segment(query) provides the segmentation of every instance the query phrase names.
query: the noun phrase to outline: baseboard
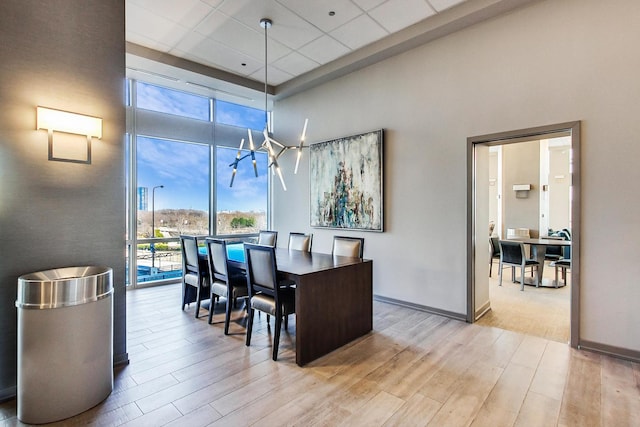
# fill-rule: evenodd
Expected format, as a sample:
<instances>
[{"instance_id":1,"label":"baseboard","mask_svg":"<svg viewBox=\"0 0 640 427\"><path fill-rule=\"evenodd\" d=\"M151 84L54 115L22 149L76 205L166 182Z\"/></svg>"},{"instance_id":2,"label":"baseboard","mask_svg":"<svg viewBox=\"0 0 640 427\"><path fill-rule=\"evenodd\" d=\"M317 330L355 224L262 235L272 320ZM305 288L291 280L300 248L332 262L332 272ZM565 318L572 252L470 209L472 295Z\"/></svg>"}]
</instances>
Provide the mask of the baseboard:
<instances>
[{"instance_id":1,"label":"baseboard","mask_svg":"<svg viewBox=\"0 0 640 427\"><path fill-rule=\"evenodd\" d=\"M17 395L17 386L13 386L2 390L0 390L0 403L15 399Z\"/></svg>"},{"instance_id":2,"label":"baseboard","mask_svg":"<svg viewBox=\"0 0 640 427\"><path fill-rule=\"evenodd\" d=\"M640 363L640 351L632 350L620 347L612 346L605 344L588 341L584 340L580 340L578 347L578 349L586 350L622 359L638 363Z\"/></svg>"},{"instance_id":3,"label":"baseboard","mask_svg":"<svg viewBox=\"0 0 640 427\"><path fill-rule=\"evenodd\" d=\"M382 302L396 305L414 309L420 311L440 315L457 320L466 321L466 315L445 310L404 301L386 297L378 295L374 295L373 298L374 300Z\"/></svg>"},{"instance_id":4,"label":"baseboard","mask_svg":"<svg viewBox=\"0 0 640 427\"><path fill-rule=\"evenodd\" d=\"M474 316L474 320L476 321L489 311L491 310L490 300L485 303L479 309L475 311Z\"/></svg>"},{"instance_id":5,"label":"baseboard","mask_svg":"<svg viewBox=\"0 0 640 427\"><path fill-rule=\"evenodd\" d=\"M125 353L114 355L114 367L117 366L124 365L128 365L129 363L128 353L126 351Z\"/></svg>"}]
</instances>

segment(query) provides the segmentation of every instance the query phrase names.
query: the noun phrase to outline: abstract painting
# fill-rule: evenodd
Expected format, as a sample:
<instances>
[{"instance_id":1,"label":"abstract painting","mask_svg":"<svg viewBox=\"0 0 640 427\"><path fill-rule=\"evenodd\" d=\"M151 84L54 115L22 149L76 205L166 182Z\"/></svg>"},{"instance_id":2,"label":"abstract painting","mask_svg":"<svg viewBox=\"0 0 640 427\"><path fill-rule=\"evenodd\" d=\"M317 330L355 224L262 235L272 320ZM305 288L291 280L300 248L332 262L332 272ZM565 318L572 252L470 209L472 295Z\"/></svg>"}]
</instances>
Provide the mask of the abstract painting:
<instances>
[{"instance_id":1,"label":"abstract painting","mask_svg":"<svg viewBox=\"0 0 640 427\"><path fill-rule=\"evenodd\" d=\"M383 232L383 129L375 131L317 143L310 146L310 199L311 227L317 227Z\"/></svg>"}]
</instances>

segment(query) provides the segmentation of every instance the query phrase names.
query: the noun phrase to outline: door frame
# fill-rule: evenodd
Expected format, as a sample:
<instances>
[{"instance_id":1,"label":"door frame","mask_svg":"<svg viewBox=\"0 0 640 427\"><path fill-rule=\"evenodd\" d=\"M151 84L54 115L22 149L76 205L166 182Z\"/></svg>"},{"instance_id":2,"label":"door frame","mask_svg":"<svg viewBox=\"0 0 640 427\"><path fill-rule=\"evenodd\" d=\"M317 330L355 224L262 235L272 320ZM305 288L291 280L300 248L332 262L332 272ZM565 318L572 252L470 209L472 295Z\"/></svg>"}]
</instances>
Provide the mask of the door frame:
<instances>
[{"instance_id":1,"label":"door frame","mask_svg":"<svg viewBox=\"0 0 640 427\"><path fill-rule=\"evenodd\" d=\"M578 348L580 344L580 276L581 186L580 121L574 121L524 129L477 136L467 138L467 311L466 319L468 323L476 322L475 303L475 254L477 250L486 250L486 241L476 242L476 229L475 225L476 207L476 147L481 145L485 146L500 145L568 135L571 137L571 214L572 227L571 234L572 239L571 252L570 334L569 345L574 348ZM484 228L481 233L486 234Z\"/></svg>"}]
</instances>

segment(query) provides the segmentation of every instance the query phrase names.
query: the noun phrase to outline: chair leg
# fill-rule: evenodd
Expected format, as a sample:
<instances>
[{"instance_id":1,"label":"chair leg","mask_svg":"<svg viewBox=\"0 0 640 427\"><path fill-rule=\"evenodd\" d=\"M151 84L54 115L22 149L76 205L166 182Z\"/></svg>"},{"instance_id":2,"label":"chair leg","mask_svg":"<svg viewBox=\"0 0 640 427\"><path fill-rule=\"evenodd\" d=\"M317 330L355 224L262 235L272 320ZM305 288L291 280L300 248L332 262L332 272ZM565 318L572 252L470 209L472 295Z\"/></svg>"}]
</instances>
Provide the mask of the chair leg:
<instances>
[{"instance_id":1,"label":"chair leg","mask_svg":"<svg viewBox=\"0 0 640 427\"><path fill-rule=\"evenodd\" d=\"M500 261L499 266L499 286L502 286L503 270L503 266L502 261Z\"/></svg>"},{"instance_id":2,"label":"chair leg","mask_svg":"<svg viewBox=\"0 0 640 427\"><path fill-rule=\"evenodd\" d=\"M231 297L228 296L226 302L225 326L224 330L224 334L227 335L229 334L229 327L232 304L235 305L235 302L233 302Z\"/></svg>"},{"instance_id":3,"label":"chair leg","mask_svg":"<svg viewBox=\"0 0 640 427\"><path fill-rule=\"evenodd\" d=\"M558 268L559 268L557 264L554 266L555 272L555 288L558 288L558 278L559 280L558 273Z\"/></svg>"},{"instance_id":4,"label":"chair leg","mask_svg":"<svg viewBox=\"0 0 640 427\"><path fill-rule=\"evenodd\" d=\"M196 296L196 303L195 318L197 319L199 316L199 312L201 304L201 291L200 286L198 286Z\"/></svg>"},{"instance_id":5,"label":"chair leg","mask_svg":"<svg viewBox=\"0 0 640 427\"><path fill-rule=\"evenodd\" d=\"M186 310L185 309L187 298L188 289L187 285L183 283L183 294L182 307L182 311Z\"/></svg>"},{"instance_id":6,"label":"chair leg","mask_svg":"<svg viewBox=\"0 0 640 427\"><path fill-rule=\"evenodd\" d=\"M521 291L524 291L525 279L525 270L526 270L524 266L522 266L521 269Z\"/></svg>"},{"instance_id":7,"label":"chair leg","mask_svg":"<svg viewBox=\"0 0 640 427\"><path fill-rule=\"evenodd\" d=\"M541 278L539 272L540 274L540 267L538 264L535 268L536 272L535 273L536 287L538 288L540 284ZM532 269L532 276L533 274L533 267Z\"/></svg>"},{"instance_id":8,"label":"chair leg","mask_svg":"<svg viewBox=\"0 0 640 427\"><path fill-rule=\"evenodd\" d=\"M490 258L490 267L489 276L490 278L492 274L492 270L493 260L494 259Z\"/></svg>"},{"instance_id":9,"label":"chair leg","mask_svg":"<svg viewBox=\"0 0 640 427\"><path fill-rule=\"evenodd\" d=\"M212 324L213 313L214 309L214 303L216 296L215 294L211 293L210 296L210 305L208 317L208 324Z\"/></svg>"},{"instance_id":10,"label":"chair leg","mask_svg":"<svg viewBox=\"0 0 640 427\"><path fill-rule=\"evenodd\" d=\"M246 346L250 346L251 337L252 333L252 329L254 317L254 312L256 311L252 308L250 308L249 311L249 316L247 325L246 342Z\"/></svg>"},{"instance_id":11,"label":"chair leg","mask_svg":"<svg viewBox=\"0 0 640 427\"><path fill-rule=\"evenodd\" d=\"M273 353L272 358L275 362L277 359L278 349L279 345L280 333L282 318L282 316L276 313L275 318L274 336L273 349Z\"/></svg>"}]
</instances>

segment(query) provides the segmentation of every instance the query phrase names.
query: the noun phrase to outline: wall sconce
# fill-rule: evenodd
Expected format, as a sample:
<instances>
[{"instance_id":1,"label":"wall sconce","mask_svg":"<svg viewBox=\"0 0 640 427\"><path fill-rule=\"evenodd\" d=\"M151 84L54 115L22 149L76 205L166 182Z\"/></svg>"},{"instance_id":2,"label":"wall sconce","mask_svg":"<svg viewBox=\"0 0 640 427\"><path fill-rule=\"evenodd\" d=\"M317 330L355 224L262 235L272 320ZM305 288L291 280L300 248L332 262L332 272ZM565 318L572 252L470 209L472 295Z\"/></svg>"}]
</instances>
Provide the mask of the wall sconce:
<instances>
[{"instance_id":1,"label":"wall sconce","mask_svg":"<svg viewBox=\"0 0 640 427\"><path fill-rule=\"evenodd\" d=\"M531 185L529 184L514 184L513 187L514 192L515 190L516 198L528 198L529 196L529 192L531 189Z\"/></svg>"},{"instance_id":2,"label":"wall sconce","mask_svg":"<svg viewBox=\"0 0 640 427\"><path fill-rule=\"evenodd\" d=\"M48 130L48 160L88 164L91 164L91 138L95 137L99 139L102 137L102 119L98 118L69 112L37 106L37 130L44 129ZM74 157L59 157L54 155L53 134L54 131L62 133L80 135L86 136L86 155L84 159L81 155ZM68 156L74 153L64 154Z\"/></svg>"}]
</instances>

